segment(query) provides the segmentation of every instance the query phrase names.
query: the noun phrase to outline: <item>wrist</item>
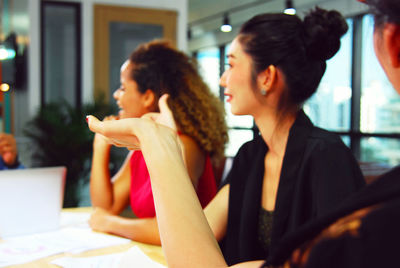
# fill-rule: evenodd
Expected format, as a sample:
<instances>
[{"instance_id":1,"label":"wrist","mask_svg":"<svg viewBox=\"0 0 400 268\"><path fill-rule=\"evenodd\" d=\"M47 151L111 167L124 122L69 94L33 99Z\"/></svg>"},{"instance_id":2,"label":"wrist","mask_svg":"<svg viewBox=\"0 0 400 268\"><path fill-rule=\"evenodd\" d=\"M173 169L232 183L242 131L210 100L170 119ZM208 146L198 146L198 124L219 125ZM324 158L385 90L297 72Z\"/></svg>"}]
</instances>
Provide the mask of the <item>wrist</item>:
<instances>
[{"instance_id":1,"label":"wrist","mask_svg":"<svg viewBox=\"0 0 400 268\"><path fill-rule=\"evenodd\" d=\"M93 146L93 150L97 152L106 153L107 153L111 150L111 146L113 145L106 143L95 143Z\"/></svg>"}]
</instances>

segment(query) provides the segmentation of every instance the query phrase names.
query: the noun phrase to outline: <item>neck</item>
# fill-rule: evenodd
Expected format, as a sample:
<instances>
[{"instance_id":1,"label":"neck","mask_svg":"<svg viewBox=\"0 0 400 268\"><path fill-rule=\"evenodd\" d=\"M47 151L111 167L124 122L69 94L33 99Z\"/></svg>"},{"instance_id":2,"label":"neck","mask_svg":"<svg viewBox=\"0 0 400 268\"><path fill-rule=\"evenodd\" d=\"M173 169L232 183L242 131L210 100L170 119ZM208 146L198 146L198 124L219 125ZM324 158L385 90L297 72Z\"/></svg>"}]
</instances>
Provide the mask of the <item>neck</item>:
<instances>
[{"instance_id":1,"label":"neck","mask_svg":"<svg viewBox=\"0 0 400 268\"><path fill-rule=\"evenodd\" d=\"M283 158L285 151L290 129L295 121L297 115L297 111L295 112L289 112L283 116L275 114L275 112L267 113L255 117L256 124L260 131L261 135L263 139L266 143L269 149L269 153L275 154L278 156Z\"/></svg>"}]
</instances>

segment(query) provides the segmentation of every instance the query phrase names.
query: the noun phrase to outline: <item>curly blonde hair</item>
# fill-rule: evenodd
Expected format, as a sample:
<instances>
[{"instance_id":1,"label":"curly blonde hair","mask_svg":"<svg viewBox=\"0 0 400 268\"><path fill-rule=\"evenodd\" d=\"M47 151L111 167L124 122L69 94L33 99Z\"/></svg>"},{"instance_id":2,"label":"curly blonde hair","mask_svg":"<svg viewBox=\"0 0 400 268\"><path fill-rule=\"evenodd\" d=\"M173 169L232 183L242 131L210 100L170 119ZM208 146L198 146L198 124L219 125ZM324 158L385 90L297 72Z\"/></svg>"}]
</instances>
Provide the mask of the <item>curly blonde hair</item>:
<instances>
[{"instance_id":1,"label":"curly blonde hair","mask_svg":"<svg viewBox=\"0 0 400 268\"><path fill-rule=\"evenodd\" d=\"M129 59L133 66L131 75L133 80L137 83L139 91L143 93L148 89L152 90L158 99L163 94L168 93L170 96L168 103L171 109L180 132L193 138L205 152L209 154L214 164L218 164L224 156L225 145L228 140L227 128L225 120L225 112L222 103L210 90L199 74L196 60L173 48L169 42L165 40L157 40L140 45L132 54Z\"/></svg>"}]
</instances>

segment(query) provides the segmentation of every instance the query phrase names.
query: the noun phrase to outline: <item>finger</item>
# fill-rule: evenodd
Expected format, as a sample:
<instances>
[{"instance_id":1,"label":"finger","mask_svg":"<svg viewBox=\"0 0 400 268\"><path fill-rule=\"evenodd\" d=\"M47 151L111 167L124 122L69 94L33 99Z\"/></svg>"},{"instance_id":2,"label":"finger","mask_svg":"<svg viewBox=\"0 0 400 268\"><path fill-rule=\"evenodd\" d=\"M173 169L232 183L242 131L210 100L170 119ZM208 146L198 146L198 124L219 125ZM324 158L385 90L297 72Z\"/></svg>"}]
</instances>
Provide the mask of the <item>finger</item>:
<instances>
[{"instance_id":1,"label":"finger","mask_svg":"<svg viewBox=\"0 0 400 268\"><path fill-rule=\"evenodd\" d=\"M162 116L167 119L164 123L165 124L169 127L175 130L177 130L176 123L171 110L170 109L168 103L167 103L169 96L168 94L165 94L160 97L158 105L159 105L160 112L161 116Z\"/></svg>"},{"instance_id":2,"label":"finger","mask_svg":"<svg viewBox=\"0 0 400 268\"><path fill-rule=\"evenodd\" d=\"M87 118L88 125L90 130L94 132L102 134L103 136L110 137L117 137L122 135L120 134L125 134L125 135L129 134L133 135L135 134L131 132L135 129L135 122L136 124L135 118L116 120L109 121L105 121L103 122L97 119L96 117L89 115Z\"/></svg>"},{"instance_id":3,"label":"finger","mask_svg":"<svg viewBox=\"0 0 400 268\"><path fill-rule=\"evenodd\" d=\"M168 113L172 114L172 113L169 107L167 102L169 97L169 95L167 94L163 94L160 98L158 103L160 111L160 112L164 114L164 113Z\"/></svg>"}]
</instances>

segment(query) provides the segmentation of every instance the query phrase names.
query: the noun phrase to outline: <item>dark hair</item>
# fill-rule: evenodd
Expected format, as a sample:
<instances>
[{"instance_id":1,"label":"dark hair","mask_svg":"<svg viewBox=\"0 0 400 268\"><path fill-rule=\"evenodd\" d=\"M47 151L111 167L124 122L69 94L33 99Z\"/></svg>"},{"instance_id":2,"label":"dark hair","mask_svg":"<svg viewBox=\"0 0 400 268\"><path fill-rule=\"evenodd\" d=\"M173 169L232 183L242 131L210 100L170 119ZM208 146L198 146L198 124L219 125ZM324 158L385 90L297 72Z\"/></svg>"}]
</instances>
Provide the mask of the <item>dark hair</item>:
<instances>
[{"instance_id":1,"label":"dark hair","mask_svg":"<svg viewBox=\"0 0 400 268\"><path fill-rule=\"evenodd\" d=\"M197 63L194 59L179 51L172 47L168 41L164 40L156 40L140 45L131 55L129 60L132 65L131 78L137 83L139 91L143 93L149 89L154 92L157 98L166 93L170 95L168 103L172 111L179 130L182 134L186 134L194 139L204 151L208 153L216 163L223 158L225 144L228 139L224 108L221 102L210 90L199 74ZM154 109L158 109L157 102Z\"/></svg>"},{"instance_id":2,"label":"dark hair","mask_svg":"<svg viewBox=\"0 0 400 268\"><path fill-rule=\"evenodd\" d=\"M255 16L243 25L239 33L239 40L245 52L252 58L253 64L252 69L253 83L255 83L256 75L270 66L273 65L280 69L284 74L286 85L286 89L280 101L280 108L288 109L299 106L315 92L324 73L326 68L326 60L332 57L340 48L340 38L347 32L348 28L346 21L338 11L329 11L316 7L302 21L298 16L282 14L263 14Z\"/></svg>"},{"instance_id":3,"label":"dark hair","mask_svg":"<svg viewBox=\"0 0 400 268\"><path fill-rule=\"evenodd\" d=\"M400 1L398 0L367 0L364 2L370 6L370 11L374 16L375 20L375 24L378 28L384 24L382 23L388 22L397 23L395 24L400 24Z\"/></svg>"}]
</instances>

